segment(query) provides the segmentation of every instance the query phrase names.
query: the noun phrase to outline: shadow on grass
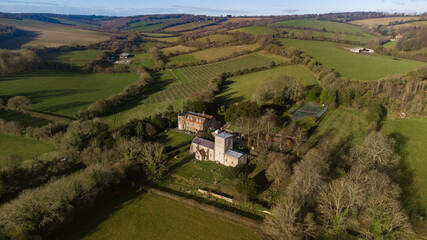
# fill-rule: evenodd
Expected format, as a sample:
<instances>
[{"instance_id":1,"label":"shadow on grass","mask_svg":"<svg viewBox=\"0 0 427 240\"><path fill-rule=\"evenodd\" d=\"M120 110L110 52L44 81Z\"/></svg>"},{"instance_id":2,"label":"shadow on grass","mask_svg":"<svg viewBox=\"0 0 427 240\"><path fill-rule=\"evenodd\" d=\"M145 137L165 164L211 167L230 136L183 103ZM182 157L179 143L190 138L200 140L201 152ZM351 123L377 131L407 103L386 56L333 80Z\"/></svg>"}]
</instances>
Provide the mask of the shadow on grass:
<instances>
[{"instance_id":1,"label":"shadow on grass","mask_svg":"<svg viewBox=\"0 0 427 240\"><path fill-rule=\"evenodd\" d=\"M38 32L32 31L22 31L21 29L22 35L16 37L5 41L0 42L0 48L2 48L12 50L17 50L22 48L22 46L31 41L36 39L40 34Z\"/></svg>"},{"instance_id":2,"label":"shadow on grass","mask_svg":"<svg viewBox=\"0 0 427 240\"><path fill-rule=\"evenodd\" d=\"M244 100L244 97L233 97L234 94L239 93L236 91L232 91L234 92L228 92L227 94L223 94L220 96L216 96L215 98L215 102L218 106L225 105L230 105ZM226 92L230 90L230 85L234 83L235 81L228 79L223 82L223 83L220 87L220 93L222 93Z\"/></svg>"},{"instance_id":3,"label":"shadow on grass","mask_svg":"<svg viewBox=\"0 0 427 240\"><path fill-rule=\"evenodd\" d=\"M422 200L420 196L417 191L414 181L414 174L412 170L408 167L408 153L406 150L406 145L409 139L400 133L395 131L387 136L395 140L394 151L402 158L398 167L397 173L393 177L395 182L399 183L402 189L402 197L403 205L407 213L411 216L422 216L425 218L427 215L427 209L423 208Z\"/></svg>"}]
</instances>

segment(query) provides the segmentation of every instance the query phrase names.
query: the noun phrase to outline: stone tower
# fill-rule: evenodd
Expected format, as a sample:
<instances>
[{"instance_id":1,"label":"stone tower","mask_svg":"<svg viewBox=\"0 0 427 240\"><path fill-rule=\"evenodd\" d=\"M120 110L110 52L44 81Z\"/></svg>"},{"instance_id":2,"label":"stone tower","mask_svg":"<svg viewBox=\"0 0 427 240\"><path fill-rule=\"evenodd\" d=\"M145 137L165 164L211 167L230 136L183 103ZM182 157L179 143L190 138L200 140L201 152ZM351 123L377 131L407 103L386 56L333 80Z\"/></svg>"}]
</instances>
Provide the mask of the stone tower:
<instances>
[{"instance_id":1,"label":"stone tower","mask_svg":"<svg viewBox=\"0 0 427 240\"><path fill-rule=\"evenodd\" d=\"M225 154L228 150L232 150L233 148L233 135L228 133L222 132L215 135L215 161L217 161L222 164L224 164L225 156Z\"/></svg>"}]
</instances>

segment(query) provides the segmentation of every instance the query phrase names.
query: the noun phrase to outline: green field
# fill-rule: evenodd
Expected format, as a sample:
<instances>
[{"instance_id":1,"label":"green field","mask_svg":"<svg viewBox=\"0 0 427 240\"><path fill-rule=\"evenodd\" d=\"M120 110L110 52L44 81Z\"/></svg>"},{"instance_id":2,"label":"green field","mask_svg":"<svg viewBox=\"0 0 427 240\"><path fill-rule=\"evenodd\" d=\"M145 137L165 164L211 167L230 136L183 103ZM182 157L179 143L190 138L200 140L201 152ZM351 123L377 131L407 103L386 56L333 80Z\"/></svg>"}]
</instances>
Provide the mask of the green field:
<instances>
[{"instance_id":1,"label":"green field","mask_svg":"<svg viewBox=\"0 0 427 240\"><path fill-rule=\"evenodd\" d=\"M178 53L183 53L191 51L197 49L194 47L190 47L181 45L177 45L172 47L167 48L163 48L162 51L164 55L174 54L180 52Z\"/></svg>"},{"instance_id":2,"label":"green field","mask_svg":"<svg viewBox=\"0 0 427 240\"><path fill-rule=\"evenodd\" d=\"M14 96L26 96L30 98L33 104L32 109L43 112L56 114L69 117L74 117L74 113L80 109L85 109L89 105L95 101L109 96L122 91L125 86L136 81L137 77L135 73L101 74L91 74L61 71L45 70L4 78L0 80L0 97L7 98Z\"/></svg>"},{"instance_id":3,"label":"green field","mask_svg":"<svg viewBox=\"0 0 427 240\"><path fill-rule=\"evenodd\" d=\"M371 27L377 25L387 25L392 22L401 21L403 21L416 20L420 18L416 16L414 17L407 17L401 16L399 17L390 17L372 18L364 19L352 21L350 22L351 24L362 25L370 26Z\"/></svg>"},{"instance_id":4,"label":"green field","mask_svg":"<svg viewBox=\"0 0 427 240\"><path fill-rule=\"evenodd\" d=\"M419 117L411 117L407 119L401 119L397 116L389 113L389 116L385 122L382 131L386 135L390 136L396 140L398 148L398 152L402 157L403 164L408 170L402 174L407 178L398 181L402 183L405 190L403 195L404 201L404 205L407 211L411 213L422 214L427 214L427 160L427 118Z\"/></svg>"},{"instance_id":5,"label":"green field","mask_svg":"<svg viewBox=\"0 0 427 240\"><path fill-rule=\"evenodd\" d=\"M162 42L174 42L178 41L180 37L147 37L144 39L150 40L154 40Z\"/></svg>"},{"instance_id":6,"label":"green field","mask_svg":"<svg viewBox=\"0 0 427 240\"><path fill-rule=\"evenodd\" d=\"M103 50L82 50L80 51L60 52L50 53L43 56L42 56L45 60L52 61L60 61L60 62L69 64L73 66L79 66L81 67L90 62L97 59L103 52Z\"/></svg>"},{"instance_id":7,"label":"green field","mask_svg":"<svg viewBox=\"0 0 427 240\"><path fill-rule=\"evenodd\" d=\"M260 85L269 80L275 78L286 75L292 76L301 81L306 85L312 85L317 84L316 77L308 70L303 67L298 65L290 66L281 67L245 75L230 78L225 81L223 85L224 89L217 97L221 103L232 103L244 100L250 100Z\"/></svg>"},{"instance_id":8,"label":"green field","mask_svg":"<svg viewBox=\"0 0 427 240\"><path fill-rule=\"evenodd\" d=\"M131 58L132 62L130 65L131 67L135 67L142 66L153 69L153 67L154 69L157 65L153 59L152 58L150 53L137 53Z\"/></svg>"},{"instance_id":9,"label":"green field","mask_svg":"<svg viewBox=\"0 0 427 240\"><path fill-rule=\"evenodd\" d=\"M342 147L349 146L362 143L368 126L364 113L358 111L342 108L344 107L340 107L335 110L330 110L326 115L320 122L318 126L309 140L309 145L318 144L323 144L320 142L318 142L320 138L325 137L331 138L331 147L335 147L338 146Z\"/></svg>"},{"instance_id":10,"label":"green field","mask_svg":"<svg viewBox=\"0 0 427 240\"><path fill-rule=\"evenodd\" d=\"M274 30L272 28L265 26L249 26L251 27L246 27L240 28L233 30L229 31L231 32L235 32L237 31L245 33L257 35L264 34L270 34L274 33Z\"/></svg>"},{"instance_id":11,"label":"green field","mask_svg":"<svg viewBox=\"0 0 427 240\"><path fill-rule=\"evenodd\" d=\"M253 231L238 225L227 222L207 213L182 205L177 202L159 197L148 193L144 193L130 200L121 203L117 206L101 209L93 214L89 215L84 219L69 226L61 235L58 239L71 240L98 240L111 239L118 240L141 239L152 239L161 240L178 239L182 240L189 239L204 239L208 240L227 239L231 240L260 239Z\"/></svg>"},{"instance_id":12,"label":"green field","mask_svg":"<svg viewBox=\"0 0 427 240\"><path fill-rule=\"evenodd\" d=\"M283 28L284 29L281 29L285 31L287 36L300 38L307 39L308 36L308 38L331 39L333 43L336 40L357 41L363 43L368 43L372 40L376 38L375 36L367 34L362 35L348 34L342 33L324 32L320 31L304 30L299 29Z\"/></svg>"},{"instance_id":13,"label":"green field","mask_svg":"<svg viewBox=\"0 0 427 240\"><path fill-rule=\"evenodd\" d=\"M404 74L410 71L427 64L422 62L397 58L376 54L360 54L352 53L344 48L350 48L355 46L335 44L337 43L302 40L288 39L281 40L285 48L293 46L307 53L321 63L335 69L341 75L348 78L358 80L377 80L387 76L399 74Z\"/></svg>"},{"instance_id":14,"label":"green field","mask_svg":"<svg viewBox=\"0 0 427 240\"><path fill-rule=\"evenodd\" d=\"M0 132L0 158L2 156L15 155L20 156L23 160L28 159L33 157L37 157L44 153L54 151L55 149L54 145L50 143L43 141L26 138L21 136L17 136L2 134ZM0 160L0 165L4 163L1 162L2 157Z\"/></svg>"},{"instance_id":15,"label":"green field","mask_svg":"<svg viewBox=\"0 0 427 240\"><path fill-rule=\"evenodd\" d=\"M211 61L220 58L227 57L235 53L241 53L245 51L252 51L258 48L260 46L257 44L248 44L250 45L227 46L212 48L205 49L200 51L194 52L188 54L184 54L168 58L168 63L172 64L176 64L176 65L185 63L194 62L202 60Z\"/></svg>"},{"instance_id":16,"label":"green field","mask_svg":"<svg viewBox=\"0 0 427 240\"><path fill-rule=\"evenodd\" d=\"M101 27L102 26L96 25L88 24L80 22L70 20L66 19L58 18L52 18L59 21L63 24L67 25L71 25L80 27L96 29L100 29Z\"/></svg>"},{"instance_id":17,"label":"green field","mask_svg":"<svg viewBox=\"0 0 427 240\"><path fill-rule=\"evenodd\" d=\"M229 41L233 38L232 37L231 35L215 34L212 34L214 35L205 36L207 37L198 38L197 41L202 42L207 42L205 41L209 38L210 41L213 42L224 42Z\"/></svg>"},{"instance_id":18,"label":"green field","mask_svg":"<svg viewBox=\"0 0 427 240\"><path fill-rule=\"evenodd\" d=\"M165 32L177 32L190 30L196 28L201 27L214 23L214 21L203 21L201 22L194 22L183 24L178 25L174 26L164 29Z\"/></svg>"},{"instance_id":19,"label":"green field","mask_svg":"<svg viewBox=\"0 0 427 240\"><path fill-rule=\"evenodd\" d=\"M329 32L335 32L346 33L359 34L364 35L363 29L361 27L348 24L340 23L336 22L324 21L308 19L300 19L298 20L293 20L278 22L274 23L274 25L279 26L303 27L307 27L318 30L322 30L324 28Z\"/></svg>"},{"instance_id":20,"label":"green field","mask_svg":"<svg viewBox=\"0 0 427 240\"><path fill-rule=\"evenodd\" d=\"M169 19L163 19L151 22L150 21L144 22L144 21L128 24L124 31L129 32L133 31L148 32L154 31L162 27L172 23L175 22L179 21L179 18L171 18Z\"/></svg>"},{"instance_id":21,"label":"green field","mask_svg":"<svg viewBox=\"0 0 427 240\"><path fill-rule=\"evenodd\" d=\"M27 127L41 127L54 122L41 118L33 117L27 114L21 113L22 112L8 111L0 110L0 119L2 119L6 121L12 121L19 122L22 126Z\"/></svg>"},{"instance_id":22,"label":"green field","mask_svg":"<svg viewBox=\"0 0 427 240\"><path fill-rule=\"evenodd\" d=\"M1 42L0 48L16 49L22 46L37 46L56 47L64 45L71 45L75 44L86 45L107 40L111 35L110 33L98 32L80 29L70 26L60 24L56 24L24 19L25 20L21 20L0 18L0 23L16 25L19 28L28 31L27 35Z\"/></svg>"}]
</instances>

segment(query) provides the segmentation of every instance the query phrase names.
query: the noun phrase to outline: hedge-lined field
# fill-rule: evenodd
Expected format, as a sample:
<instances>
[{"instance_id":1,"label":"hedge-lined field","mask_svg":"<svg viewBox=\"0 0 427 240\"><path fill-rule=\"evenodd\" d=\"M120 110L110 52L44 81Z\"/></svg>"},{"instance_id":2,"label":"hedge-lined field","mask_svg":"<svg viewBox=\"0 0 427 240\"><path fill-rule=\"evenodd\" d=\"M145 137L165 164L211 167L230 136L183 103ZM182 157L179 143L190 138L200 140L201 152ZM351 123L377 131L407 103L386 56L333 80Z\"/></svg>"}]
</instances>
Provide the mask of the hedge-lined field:
<instances>
[{"instance_id":1,"label":"hedge-lined field","mask_svg":"<svg viewBox=\"0 0 427 240\"><path fill-rule=\"evenodd\" d=\"M223 103L233 103L239 101L246 100L250 100L260 85L271 79L286 75L291 76L299 80L305 84L303 85L312 85L317 84L316 77L308 70L301 66L297 65L281 67L253 73L234 77L227 79L224 83L224 90L218 95L218 99Z\"/></svg>"},{"instance_id":2,"label":"hedge-lined field","mask_svg":"<svg viewBox=\"0 0 427 240\"><path fill-rule=\"evenodd\" d=\"M113 239L117 240L140 239L151 239L162 240L177 239L184 240L197 239L214 240L218 239L241 240L260 239L253 231L241 226L227 222L207 213L188 207L176 202L149 193L145 193L125 202L120 202L117 206L109 207L102 209L97 207L98 211L71 225L62 233L59 239L70 240L90 240ZM113 200L108 200L105 202L110 202ZM105 212L109 213L105 217Z\"/></svg>"},{"instance_id":3,"label":"hedge-lined field","mask_svg":"<svg viewBox=\"0 0 427 240\"><path fill-rule=\"evenodd\" d=\"M426 65L426 63L405 59L395 58L388 56L376 54L359 54L350 52L348 49L356 46L346 45L342 45L330 42L311 41L307 40L284 39L279 41L281 41L285 48L293 46L313 57L321 63L333 68L344 77L357 80L377 80L387 76L399 74L404 74L421 66Z\"/></svg>"},{"instance_id":4,"label":"hedge-lined field","mask_svg":"<svg viewBox=\"0 0 427 240\"><path fill-rule=\"evenodd\" d=\"M97 59L103 52L103 50L81 50L81 51L59 52L50 53L43 56L42 57L47 60L50 61L60 61L60 62L69 64L73 66L83 66L88 63L92 61Z\"/></svg>"},{"instance_id":5,"label":"hedge-lined field","mask_svg":"<svg viewBox=\"0 0 427 240\"><path fill-rule=\"evenodd\" d=\"M0 132L0 168L4 164L2 161L3 157L10 155L16 155L22 158L23 160L39 156L44 153L54 151L55 149L54 145L48 142L26 138L22 136L17 136L2 134Z\"/></svg>"},{"instance_id":6,"label":"hedge-lined field","mask_svg":"<svg viewBox=\"0 0 427 240\"><path fill-rule=\"evenodd\" d=\"M5 99L14 96L27 96L33 102L32 109L42 112L56 114L68 117L74 117L74 113L80 109L84 109L97 100L105 98L122 91L125 86L136 81L138 76L134 73L96 74L92 74L54 70L42 70L34 72L0 79L1 98Z\"/></svg>"},{"instance_id":7,"label":"hedge-lined field","mask_svg":"<svg viewBox=\"0 0 427 240\"><path fill-rule=\"evenodd\" d=\"M340 32L344 33L361 34L361 35L366 34L361 27L343 23L316 20L312 19L300 19L296 20L292 20L279 22L274 23L274 25L279 26L303 27L307 27L318 30L322 30L324 27L326 31L333 32Z\"/></svg>"},{"instance_id":8,"label":"hedge-lined field","mask_svg":"<svg viewBox=\"0 0 427 240\"><path fill-rule=\"evenodd\" d=\"M169 32L177 32L189 30L199 27L205 26L211 24L215 22L213 21L209 20L211 21L194 22L183 24L178 25L174 26L164 29L164 31Z\"/></svg>"},{"instance_id":9,"label":"hedge-lined field","mask_svg":"<svg viewBox=\"0 0 427 240\"><path fill-rule=\"evenodd\" d=\"M237 31L246 33L251 34L257 35L262 34L270 34L274 33L274 30L271 28L267 26L249 26L251 27L246 27L240 28L230 31L231 32L235 32Z\"/></svg>"}]
</instances>

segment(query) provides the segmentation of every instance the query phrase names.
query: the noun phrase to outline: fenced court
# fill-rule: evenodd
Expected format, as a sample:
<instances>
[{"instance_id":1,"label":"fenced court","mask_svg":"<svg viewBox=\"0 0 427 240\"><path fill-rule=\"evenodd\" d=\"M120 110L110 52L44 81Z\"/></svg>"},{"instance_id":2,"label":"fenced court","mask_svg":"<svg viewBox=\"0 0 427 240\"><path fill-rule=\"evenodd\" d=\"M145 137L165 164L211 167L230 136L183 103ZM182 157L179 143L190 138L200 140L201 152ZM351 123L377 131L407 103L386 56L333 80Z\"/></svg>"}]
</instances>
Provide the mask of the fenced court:
<instances>
[{"instance_id":1,"label":"fenced court","mask_svg":"<svg viewBox=\"0 0 427 240\"><path fill-rule=\"evenodd\" d=\"M322 117L327 111L328 110L328 106L324 106L317 104L303 104L298 107L295 110L291 111L291 113L295 119L300 119L306 117L310 117L314 116L318 119Z\"/></svg>"}]
</instances>

